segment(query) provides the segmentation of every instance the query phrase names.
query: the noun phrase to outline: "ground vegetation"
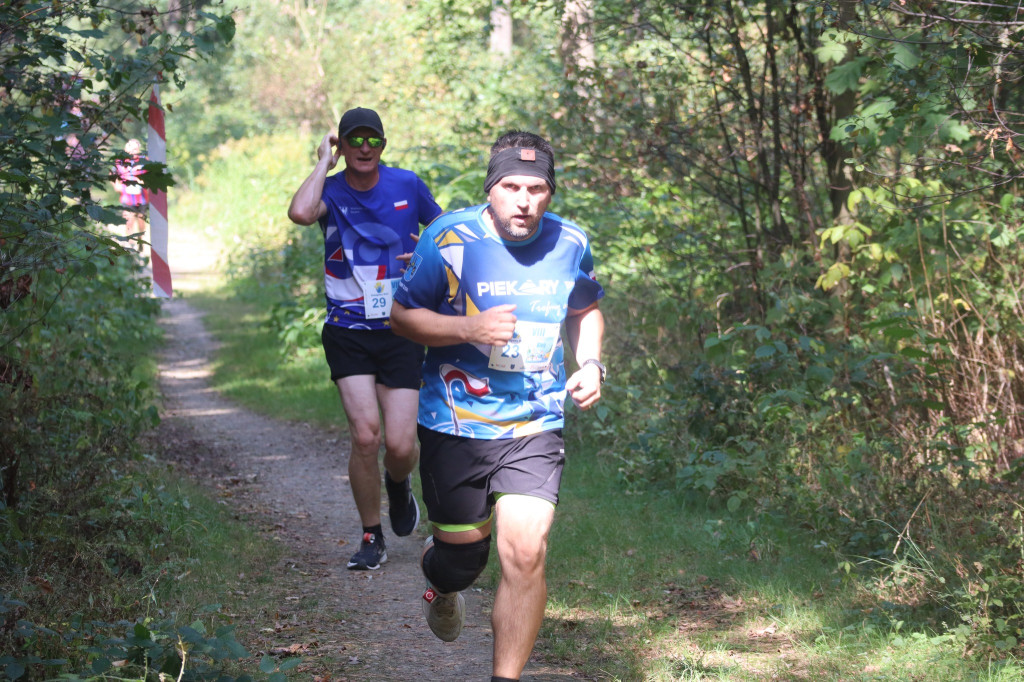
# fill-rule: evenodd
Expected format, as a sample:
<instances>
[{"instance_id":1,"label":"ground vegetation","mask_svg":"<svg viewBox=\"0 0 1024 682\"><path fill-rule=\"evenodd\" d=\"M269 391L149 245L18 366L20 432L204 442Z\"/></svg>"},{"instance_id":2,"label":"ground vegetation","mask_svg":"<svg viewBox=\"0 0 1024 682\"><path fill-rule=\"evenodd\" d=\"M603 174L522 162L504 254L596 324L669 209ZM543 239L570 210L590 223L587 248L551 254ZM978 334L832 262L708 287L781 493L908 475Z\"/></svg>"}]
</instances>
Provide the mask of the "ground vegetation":
<instances>
[{"instance_id":1,"label":"ground vegetation","mask_svg":"<svg viewBox=\"0 0 1024 682\"><path fill-rule=\"evenodd\" d=\"M844 569L878 582L877 595L958 638L965 654L1000 658L1020 649L1020 482L1020 251L1016 235L1021 229L1019 69L1021 25L1013 7L956 3L819 2L673 3L546 2L512 6L512 50L492 49L490 8L481 3L436 1L375 5L396 44L404 69L365 70L356 87L333 74L350 72L323 51L303 61L322 64L325 75L307 74L336 106L318 125L328 130L337 109L371 100L395 123L387 160L412 167L429 179L446 208L477 201L487 142L509 126L535 129L558 143L560 191L553 208L590 228L609 293L611 384L599 451L614 462L624 490L645 496L666 489L718 510L721 522L756 543L784 518L812 530ZM279 240L251 240L235 256L271 298L284 348L314 348L318 315L315 232L278 223ZM328 37L344 31L354 8L309 8ZM316 139L295 128L307 157ZM297 186L305 167L297 163L290 185Z\"/></svg>"},{"instance_id":2,"label":"ground vegetation","mask_svg":"<svg viewBox=\"0 0 1024 682\"><path fill-rule=\"evenodd\" d=\"M584 0L507 3L507 14L473 0L312 2L253 0L225 14L212 6L98 8L90 3L12 4L0 11L0 57L4 69L0 177L0 389L5 390L2 462L5 534L15 539L32 504L65 495L39 481L80 480L69 453L103 453L121 462L152 413L134 372L106 363L122 338L148 338L151 312L137 297L123 243L95 226L117 220L101 198L110 159L106 141L140 126L149 83L158 73L167 82L169 162L179 181L174 201L177 218L224 244L236 298L258 304L286 362L309 360L321 321L319 233L287 223L286 202L312 166L316 145L348 106L372 106L383 113L389 141L385 161L420 172L446 209L481 202L487 145L506 128L530 128L552 139L558 150L559 191L552 208L590 230L607 296L609 385L592 424L573 435L624 499L670 499L679 508L703 510L705 541L746 548L748 561L775 568L790 555L788 540L804 538L807 552L827 553L836 579L861 595L841 633L863 613L889 644L908 630L974 663L1012 667L1024 643L1024 544L1019 497L1022 463L1021 257L1022 19L1016 7L1000 3L776 0L719 3ZM582 594L558 603L569 612L594 596L581 578ZM234 35L215 59L192 59ZM691 584L667 589L682 600L696 588ZM547 642L565 641L563 631L545 631ZM570 637L558 655L574 656Z\"/></svg>"}]
</instances>

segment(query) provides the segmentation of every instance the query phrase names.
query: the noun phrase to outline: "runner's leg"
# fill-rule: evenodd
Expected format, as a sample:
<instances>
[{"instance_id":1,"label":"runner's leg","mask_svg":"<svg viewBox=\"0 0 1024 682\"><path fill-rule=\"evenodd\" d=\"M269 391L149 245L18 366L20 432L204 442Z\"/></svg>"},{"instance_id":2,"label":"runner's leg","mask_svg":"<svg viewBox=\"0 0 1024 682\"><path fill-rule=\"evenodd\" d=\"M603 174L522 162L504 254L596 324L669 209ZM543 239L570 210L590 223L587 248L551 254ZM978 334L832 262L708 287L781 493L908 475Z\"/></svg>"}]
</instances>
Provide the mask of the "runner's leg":
<instances>
[{"instance_id":1,"label":"runner's leg","mask_svg":"<svg viewBox=\"0 0 1024 682\"><path fill-rule=\"evenodd\" d=\"M496 538L501 569L501 576L492 612L492 625L494 636L493 675L517 680L530 657L544 615L547 593L545 575L545 566L548 536L554 517L554 506L549 502L539 498L515 494L501 496L496 503Z\"/></svg>"},{"instance_id":2,"label":"runner's leg","mask_svg":"<svg viewBox=\"0 0 1024 682\"><path fill-rule=\"evenodd\" d=\"M416 466L418 455L416 432L416 422L418 407L418 390L399 388L392 388L377 384L376 388L377 396L383 415L385 451L384 466L393 481L402 481L411 474Z\"/></svg>"},{"instance_id":3,"label":"runner's leg","mask_svg":"<svg viewBox=\"0 0 1024 682\"><path fill-rule=\"evenodd\" d=\"M351 452L349 462L349 477L353 495L363 527L371 527L380 524L381 477L378 459L381 437L381 424L374 375L355 375L342 378L336 382L348 422L351 442Z\"/></svg>"}]
</instances>

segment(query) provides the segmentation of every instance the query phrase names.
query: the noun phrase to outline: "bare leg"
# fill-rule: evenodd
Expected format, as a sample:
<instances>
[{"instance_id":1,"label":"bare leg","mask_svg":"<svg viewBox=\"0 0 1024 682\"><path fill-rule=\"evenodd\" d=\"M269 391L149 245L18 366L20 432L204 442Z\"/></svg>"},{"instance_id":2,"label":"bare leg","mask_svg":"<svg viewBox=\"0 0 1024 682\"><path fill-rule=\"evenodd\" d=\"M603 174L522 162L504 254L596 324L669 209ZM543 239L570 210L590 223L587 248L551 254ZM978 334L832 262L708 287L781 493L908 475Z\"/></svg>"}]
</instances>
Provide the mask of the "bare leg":
<instances>
[{"instance_id":1,"label":"bare leg","mask_svg":"<svg viewBox=\"0 0 1024 682\"><path fill-rule=\"evenodd\" d=\"M140 233L139 240L139 250L143 251L143 240L147 239L146 233L148 229L148 223L143 214L139 213L136 213L136 231Z\"/></svg>"},{"instance_id":2,"label":"bare leg","mask_svg":"<svg viewBox=\"0 0 1024 682\"><path fill-rule=\"evenodd\" d=\"M554 508L551 503L541 499L522 495L506 495L499 498L496 507L497 546L502 572L492 612L492 624L494 635L493 675L517 680L530 657L543 619L547 597L545 566L548 536L554 515Z\"/></svg>"},{"instance_id":3,"label":"bare leg","mask_svg":"<svg viewBox=\"0 0 1024 682\"><path fill-rule=\"evenodd\" d=\"M145 237L145 232L147 224L141 215L135 210L125 210L122 214L125 220L126 236L138 235L135 239L135 246L138 251L142 251L142 241Z\"/></svg>"},{"instance_id":4,"label":"bare leg","mask_svg":"<svg viewBox=\"0 0 1024 682\"><path fill-rule=\"evenodd\" d=\"M125 220L125 224L126 236L130 237L137 232L136 225L136 214L130 210L124 210L122 215Z\"/></svg>"},{"instance_id":5,"label":"bare leg","mask_svg":"<svg viewBox=\"0 0 1024 682\"><path fill-rule=\"evenodd\" d=\"M376 386L377 397L383 413L385 450L384 465L393 481L402 481L412 473L418 460L418 451L416 433L416 418L418 407L418 390L412 389L390 388L380 385Z\"/></svg>"},{"instance_id":6,"label":"bare leg","mask_svg":"<svg viewBox=\"0 0 1024 682\"><path fill-rule=\"evenodd\" d=\"M378 407L374 375L357 375L340 379L336 382L349 425L351 448L348 471L353 495L363 527L371 527L380 523L381 480L378 459L381 440L381 422Z\"/></svg>"}]
</instances>

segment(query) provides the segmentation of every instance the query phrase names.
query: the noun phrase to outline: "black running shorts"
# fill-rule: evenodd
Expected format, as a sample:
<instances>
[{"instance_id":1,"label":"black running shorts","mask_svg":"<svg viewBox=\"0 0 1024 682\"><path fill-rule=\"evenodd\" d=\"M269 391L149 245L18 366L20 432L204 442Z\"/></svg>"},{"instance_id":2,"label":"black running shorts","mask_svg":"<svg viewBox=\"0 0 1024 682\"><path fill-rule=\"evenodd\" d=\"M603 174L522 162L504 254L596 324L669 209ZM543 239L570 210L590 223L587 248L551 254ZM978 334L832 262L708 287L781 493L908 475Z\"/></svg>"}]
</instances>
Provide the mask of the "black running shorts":
<instances>
[{"instance_id":1,"label":"black running shorts","mask_svg":"<svg viewBox=\"0 0 1024 682\"><path fill-rule=\"evenodd\" d=\"M521 494L540 498L556 504L565 460L562 430L551 430L519 438L488 440L451 436L418 425L420 445L420 471L423 494L430 522L442 526L475 527L488 520L497 495L505 494Z\"/></svg>"},{"instance_id":2,"label":"black running shorts","mask_svg":"<svg viewBox=\"0 0 1024 682\"><path fill-rule=\"evenodd\" d=\"M331 374L332 383L344 377L359 375L375 375L376 383L391 388L407 388L419 390L421 386L422 366L424 351L423 346L395 334L389 330L363 330L343 328L335 325L325 324L322 331L322 343Z\"/></svg>"}]
</instances>

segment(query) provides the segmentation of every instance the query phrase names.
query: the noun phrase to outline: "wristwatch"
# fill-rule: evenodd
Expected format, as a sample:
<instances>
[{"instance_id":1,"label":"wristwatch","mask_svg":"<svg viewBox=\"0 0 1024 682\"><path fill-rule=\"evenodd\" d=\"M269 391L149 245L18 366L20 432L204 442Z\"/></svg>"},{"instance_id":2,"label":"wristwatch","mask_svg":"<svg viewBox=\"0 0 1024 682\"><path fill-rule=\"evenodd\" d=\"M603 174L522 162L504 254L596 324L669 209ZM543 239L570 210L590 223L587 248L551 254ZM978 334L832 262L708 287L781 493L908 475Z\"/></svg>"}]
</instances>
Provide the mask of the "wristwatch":
<instances>
[{"instance_id":1,"label":"wristwatch","mask_svg":"<svg viewBox=\"0 0 1024 682\"><path fill-rule=\"evenodd\" d=\"M580 365L581 369L588 365L593 365L599 368L600 374L600 382L602 385L605 381L607 373L607 370L604 364L597 360L592 358L586 360Z\"/></svg>"}]
</instances>

